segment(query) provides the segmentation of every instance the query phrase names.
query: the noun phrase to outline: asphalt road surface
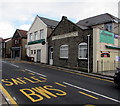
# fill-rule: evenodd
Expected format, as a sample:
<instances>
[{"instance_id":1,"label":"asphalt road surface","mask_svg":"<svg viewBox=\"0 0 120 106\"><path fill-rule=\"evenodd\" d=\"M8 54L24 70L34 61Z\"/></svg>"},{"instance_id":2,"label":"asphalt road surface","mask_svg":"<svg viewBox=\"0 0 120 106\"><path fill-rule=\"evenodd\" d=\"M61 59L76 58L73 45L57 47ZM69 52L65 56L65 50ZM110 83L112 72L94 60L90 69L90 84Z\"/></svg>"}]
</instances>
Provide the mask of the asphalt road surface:
<instances>
[{"instance_id":1,"label":"asphalt road surface","mask_svg":"<svg viewBox=\"0 0 120 106\"><path fill-rule=\"evenodd\" d=\"M85 106L112 106L110 105L116 106L120 106L120 89L111 80L103 79L91 76L78 73L63 69L56 68L51 66L34 64L33 63L17 62L2 61L2 86L5 91L7 96L12 98L10 98L11 103L20 105L21 104L28 104L26 105L33 104L31 105L40 104L63 104Z\"/></svg>"}]
</instances>

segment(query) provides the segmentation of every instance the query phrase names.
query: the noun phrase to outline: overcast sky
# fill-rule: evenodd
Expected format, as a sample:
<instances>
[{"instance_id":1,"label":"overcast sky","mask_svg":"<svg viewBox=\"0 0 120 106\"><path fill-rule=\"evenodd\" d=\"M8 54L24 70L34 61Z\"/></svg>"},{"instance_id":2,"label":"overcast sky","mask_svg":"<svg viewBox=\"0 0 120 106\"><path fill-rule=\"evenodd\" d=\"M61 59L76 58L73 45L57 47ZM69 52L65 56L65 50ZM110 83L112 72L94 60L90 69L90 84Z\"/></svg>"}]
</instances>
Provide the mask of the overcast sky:
<instances>
[{"instance_id":1,"label":"overcast sky","mask_svg":"<svg viewBox=\"0 0 120 106\"><path fill-rule=\"evenodd\" d=\"M36 16L37 15L51 19L52 19L60 21L62 16L66 16L72 21L76 23L77 21L90 17L101 14L105 13L109 13L117 17L118 17L118 3L120 0L0 0L0 37L6 38L11 37L12 37L16 29L30 30L29 29L33 21Z\"/></svg>"}]
</instances>

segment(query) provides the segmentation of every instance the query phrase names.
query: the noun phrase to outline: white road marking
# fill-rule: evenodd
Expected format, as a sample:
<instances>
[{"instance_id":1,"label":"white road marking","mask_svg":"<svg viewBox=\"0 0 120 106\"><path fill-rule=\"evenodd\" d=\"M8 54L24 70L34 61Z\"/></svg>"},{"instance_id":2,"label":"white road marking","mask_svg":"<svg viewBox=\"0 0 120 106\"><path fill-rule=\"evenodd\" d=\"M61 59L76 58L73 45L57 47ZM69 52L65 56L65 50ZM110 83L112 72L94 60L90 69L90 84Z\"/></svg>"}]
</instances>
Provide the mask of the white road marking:
<instances>
[{"instance_id":1,"label":"white road marking","mask_svg":"<svg viewBox=\"0 0 120 106\"><path fill-rule=\"evenodd\" d=\"M16 101L18 100L14 97L12 98Z\"/></svg>"},{"instance_id":2,"label":"white road marking","mask_svg":"<svg viewBox=\"0 0 120 106\"><path fill-rule=\"evenodd\" d=\"M120 101L115 99L101 94L88 90L84 88L79 87L75 85L69 84L71 83L63 82L65 84L73 87L78 89L83 90L90 93L97 95L110 100L115 102L120 103Z\"/></svg>"},{"instance_id":3,"label":"white road marking","mask_svg":"<svg viewBox=\"0 0 120 106\"><path fill-rule=\"evenodd\" d=\"M15 67L19 68L20 67L16 65L5 61L1 61L4 63L9 64Z\"/></svg>"},{"instance_id":4,"label":"white road marking","mask_svg":"<svg viewBox=\"0 0 120 106\"><path fill-rule=\"evenodd\" d=\"M6 61L2 61L0 62L7 63Z\"/></svg>"},{"instance_id":5,"label":"white road marking","mask_svg":"<svg viewBox=\"0 0 120 106\"><path fill-rule=\"evenodd\" d=\"M9 64L15 67L19 68L20 67L14 64Z\"/></svg>"},{"instance_id":6,"label":"white road marking","mask_svg":"<svg viewBox=\"0 0 120 106\"><path fill-rule=\"evenodd\" d=\"M25 69L25 70L35 74L40 75L44 77L46 77L48 76L35 72L28 69Z\"/></svg>"}]
</instances>

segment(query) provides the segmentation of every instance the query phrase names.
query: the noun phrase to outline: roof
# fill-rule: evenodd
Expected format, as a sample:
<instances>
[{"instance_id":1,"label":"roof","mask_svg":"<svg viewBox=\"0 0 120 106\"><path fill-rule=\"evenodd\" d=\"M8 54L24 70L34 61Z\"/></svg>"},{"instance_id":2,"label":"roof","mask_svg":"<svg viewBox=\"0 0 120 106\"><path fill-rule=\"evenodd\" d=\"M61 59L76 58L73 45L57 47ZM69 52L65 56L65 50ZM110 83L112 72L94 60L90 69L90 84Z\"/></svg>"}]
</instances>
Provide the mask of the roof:
<instances>
[{"instance_id":1,"label":"roof","mask_svg":"<svg viewBox=\"0 0 120 106\"><path fill-rule=\"evenodd\" d=\"M25 30L17 29L17 30L20 34L22 37L27 38L27 31Z\"/></svg>"},{"instance_id":2,"label":"roof","mask_svg":"<svg viewBox=\"0 0 120 106\"><path fill-rule=\"evenodd\" d=\"M11 38L8 38L4 39L4 42L7 42L11 40Z\"/></svg>"},{"instance_id":3,"label":"roof","mask_svg":"<svg viewBox=\"0 0 120 106\"><path fill-rule=\"evenodd\" d=\"M0 38L0 42L6 42L10 40L12 39L10 38L4 38L6 39Z\"/></svg>"},{"instance_id":4,"label":"roof","mask_svg":"<svg viewBox=\"0 0 120 106\"><path fill-rule=\"evenodd\" d=\"M90 26L97 25L109 22L115 22L119 20L120 22L120 19L119 19L116 17L110 14L106 13L104 14L103 14L92 17L85 19L81 20L78 22L76 23L79 25Z\"/></svg>"},{"instance_id":5,"label":"roof","mask_svg":"<svg viewBox=\"0 0 120 106\"><path fill-rule=\"evenodd\" d=\"M49 19L42 17L37 16L49 27L56 27L59 22L60 21L57 21Z\"/></svg>"},{"instance_id":6,"label":"roof","mask_svg":"<svg viewBox=\"0 0 120 106\"><path fill-rule=\"evenodd\" d=\"M89 28L86 26L75 24L80 28L84 30Z\"/></svg>"}]
</instances>

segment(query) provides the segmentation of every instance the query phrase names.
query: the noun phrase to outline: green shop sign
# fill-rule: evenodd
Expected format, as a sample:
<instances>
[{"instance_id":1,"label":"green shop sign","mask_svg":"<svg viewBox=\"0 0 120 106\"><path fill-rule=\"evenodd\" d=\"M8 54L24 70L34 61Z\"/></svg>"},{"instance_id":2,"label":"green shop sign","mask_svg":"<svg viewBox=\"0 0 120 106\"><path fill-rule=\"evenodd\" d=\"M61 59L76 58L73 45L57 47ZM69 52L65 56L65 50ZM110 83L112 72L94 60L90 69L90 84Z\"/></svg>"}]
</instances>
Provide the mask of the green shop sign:
<instances>
[{"instance_id":1,"label":"green shop sign","mask_svg":"<svg viewBox=\"0 0 120 106\"><path fill-rule=\"evenodd\" d=\"M28 45L37 44L45 42L45 39L40 39L42 40L39 40L28 42Z\"/></svg>"},{"instance_id":2,"label":"green shop sign","mask_svg":"<svg viewBox=\"0 0 120 106\"><path fill-rule=\"evenodd\" d=\"M102 42L110 44L114 44L114 33L108 32L109 31L100 30L100 42Z\"/></svg>"}]
</instances>

